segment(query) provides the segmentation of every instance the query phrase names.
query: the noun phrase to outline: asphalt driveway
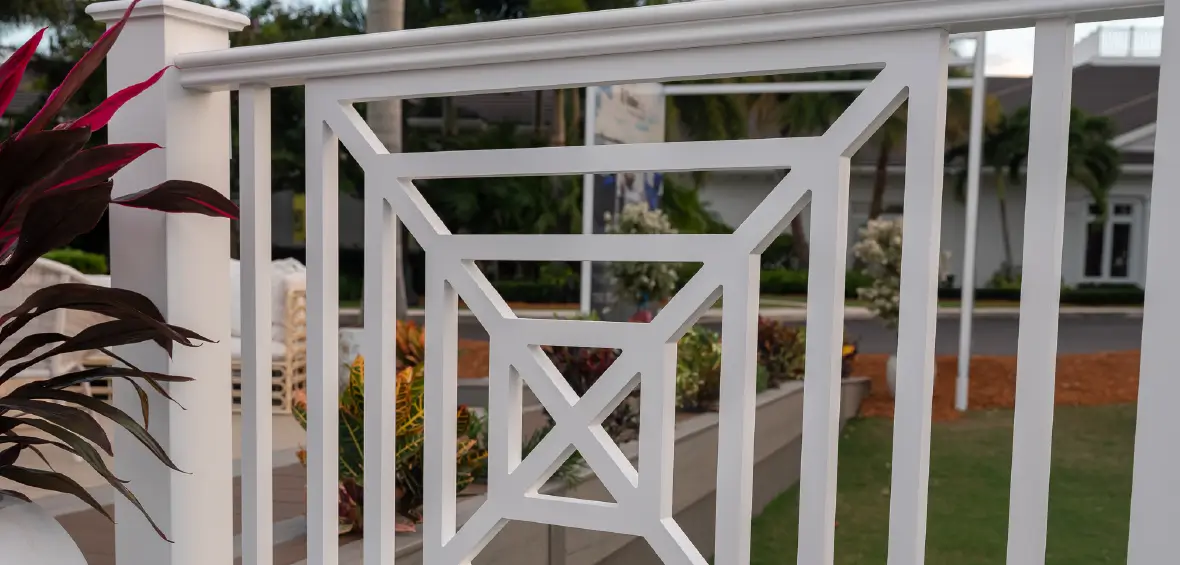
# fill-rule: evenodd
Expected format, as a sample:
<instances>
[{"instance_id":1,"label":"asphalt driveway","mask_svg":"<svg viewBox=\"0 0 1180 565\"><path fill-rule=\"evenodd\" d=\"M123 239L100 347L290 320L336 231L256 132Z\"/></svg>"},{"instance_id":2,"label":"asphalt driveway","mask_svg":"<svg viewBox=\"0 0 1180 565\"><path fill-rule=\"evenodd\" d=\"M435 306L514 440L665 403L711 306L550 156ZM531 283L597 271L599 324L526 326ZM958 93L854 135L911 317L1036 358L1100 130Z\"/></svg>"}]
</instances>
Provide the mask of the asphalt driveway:
<instances>
[{"instance_id":1,"label":"asphalt driveway","mask_svg":"<svg viewBox=\"0 0 1180 565\"><path fill-rule=\"evenodd\" d=\"M1078 353L1129 350L1140 348L1142 317L1122 314L1063 315L1059 328L1058 352L1063 353ZM984 355L1015 355L1017 350L1018 320L1015 316L992 316L976 316L973 326L973 353ZM845 325L850 335L857 337L862 353L889 353L895 351L897 335L875 320L848 320ZM936 353L941 355L958 353L959 320L956 316L939 317L936 336ZM464 316L460 321L460 334L462 338L486 340L488 335L476 320ZM720 332L720 323L712 322L704 324Z\"/></svg>"}]
</instances>

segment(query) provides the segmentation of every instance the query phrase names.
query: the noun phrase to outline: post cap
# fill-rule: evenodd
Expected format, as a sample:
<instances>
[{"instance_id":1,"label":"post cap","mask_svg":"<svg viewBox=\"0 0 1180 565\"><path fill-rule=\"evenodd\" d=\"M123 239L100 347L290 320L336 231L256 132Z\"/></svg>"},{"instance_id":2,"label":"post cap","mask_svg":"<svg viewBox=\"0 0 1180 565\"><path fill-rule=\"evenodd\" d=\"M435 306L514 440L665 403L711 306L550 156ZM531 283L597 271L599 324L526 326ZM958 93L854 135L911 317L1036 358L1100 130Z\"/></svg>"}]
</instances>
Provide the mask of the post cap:
<instances>
[{"instance_id":1,"label":"post cap","mask_svg":"<svg viewBox=\"0 0 1180 565\"><path fill-rule=\"evenodd\" d=\"M233 32L240 31L251 23L250 19L245 15L184 0L141 0L129 19L148 17L166 17L179 19ZM100 23L113 23L120 19L132 0L117 0L113 1L93 3L86 7L86 13Z\"/></svg>"}]
</instances>

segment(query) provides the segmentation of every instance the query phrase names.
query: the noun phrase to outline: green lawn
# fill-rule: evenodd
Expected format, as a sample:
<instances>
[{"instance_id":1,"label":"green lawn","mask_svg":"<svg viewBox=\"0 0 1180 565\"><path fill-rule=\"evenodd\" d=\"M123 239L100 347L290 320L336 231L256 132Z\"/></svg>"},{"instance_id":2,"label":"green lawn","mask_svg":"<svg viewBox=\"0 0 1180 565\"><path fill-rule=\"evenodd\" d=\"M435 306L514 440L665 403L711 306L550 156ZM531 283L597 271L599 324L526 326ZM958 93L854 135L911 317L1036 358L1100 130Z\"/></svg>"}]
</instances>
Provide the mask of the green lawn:
<instances>
[{"instance_id":1,"label":"green lawn","mask_svg":"<svg viewBox=\"0 0 1180 565\"><path fill-rule=\"evenodd\" d=\"M1046 565L1088 565L1126 562L1135 406L1123 406L1059 408L1056 413ZM1005 562L1012 428L1011 411L977 413L956 423L938 423L933 427L926 563L930 565L1000 565ZM837 565L881 564L886 561L892 428L891 420L873 419L850 422L840 444L835 561ZM798 487L775 499L753 523L751 565L780 565L794 562L797 548Z\"/></svg>"}]
</instances>

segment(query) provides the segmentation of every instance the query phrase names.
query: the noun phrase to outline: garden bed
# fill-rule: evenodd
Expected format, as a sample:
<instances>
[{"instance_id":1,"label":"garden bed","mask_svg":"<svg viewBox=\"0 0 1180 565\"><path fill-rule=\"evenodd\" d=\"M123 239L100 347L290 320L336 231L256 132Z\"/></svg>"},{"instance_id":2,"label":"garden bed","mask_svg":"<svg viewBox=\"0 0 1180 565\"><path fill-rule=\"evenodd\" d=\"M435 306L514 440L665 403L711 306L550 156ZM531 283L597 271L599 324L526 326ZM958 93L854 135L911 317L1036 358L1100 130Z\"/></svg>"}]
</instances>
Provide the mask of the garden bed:
<instances>
[{"instance_id":1,"label":"garden bed","mask_svg":"<svg viewBox=\"0 0 1180 565\"><path fill-rule=\"evenodd\" d=\"M643 539L539 524L510 522L480 554L479 565L654 565L660 563ZM674 482L674 510L676 519L687 535L706 555L710 555L713 542L718 432L718 413L700 413L681 416L677 422ZM803 397L802 382L790 382L758 395L755 435L755 463L754 510L756 514L776 496L790 488L798 479L802 431ZM552 481L543 491L549 494L578 498L605 500L605 487L588 471L575 487ZM869 379L855 378L843 381L841 424L856 415L869 390ZM422 564L422 542L420 533L397 535L397 557L399 565ZM484 500L483 496L463 497L458 504L458 523L463 523ZM341 547L341 564L360 564L362 543L358 541ZM636 441L621 445L622 450L634 463L638 454Z\"/></svg>"}]
</instances>

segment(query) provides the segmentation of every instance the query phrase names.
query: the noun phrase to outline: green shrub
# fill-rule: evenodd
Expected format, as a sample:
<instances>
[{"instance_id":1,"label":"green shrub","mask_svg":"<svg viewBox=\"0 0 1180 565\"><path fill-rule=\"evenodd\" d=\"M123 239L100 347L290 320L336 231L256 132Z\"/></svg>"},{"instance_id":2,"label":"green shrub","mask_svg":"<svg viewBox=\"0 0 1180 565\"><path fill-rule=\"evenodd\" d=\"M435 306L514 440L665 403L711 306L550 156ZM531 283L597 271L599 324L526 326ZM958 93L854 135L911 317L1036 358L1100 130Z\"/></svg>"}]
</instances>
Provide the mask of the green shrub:
<instances>
[{"instance_id":1,"label":"green shrub","mask_svg":"<svg viewBox=\"0 0 1180 565\"><path fill-rule=\"evenodd\" d=\"M808 271L787 269L762 270L760 277L760 290L762 294L790 295L807 294Z\"/></svg>"},{"instance_id":2,"label":"green shrub","mask_svg":"<svg viewBox=\"0 0 1180 565\"><path fill-rule=\"evenodd\" d=\"M573 285L559 286L542 282L526 280L499 280L492 282L492 286L498 291L505 301L512 302L562 304L577 303L579 299L577 286Z\"/></svg>"},{"instance_id":3,"label":"green shrub","mask_svg":"<svg viewBox=\"0 0 1180 565\"><path fill-rule=\"evenodd\" d=\"M1061 293L1061 304L1081 306L1126 306L1143 305L1144 291L1134 284L1120 283L1084 283L1075 288L1063 287ZM1019 302L1021 289L1016 288L980 288L975 291L975 300L980 301L1002 301ZM961 296L961 290L957 288L939 289L939 298L943 300L958 300Z\"/></svg>"},{"instance_id":4,"label":"green shrub","mask_svg":"<svg viewBox=\"0 0 1180 565\"><path fill-rule=\"evenodd\" d=\"M700 411L714 408L720 393L721 367L721 347L720 336L715 332L704 327L696 326L681 338L678 344L676 376L676 400L678 408L687 411Z\"/></svg>"},{"instance_id":5,"label":"green shrub","mask_svg":"<svg viewBox=\"0 0 1180 565\"><path fill-rule=\"evenodd\" d=\"M782 269L789 268L794 258L793 239L789 232L776 237L761 255L761 264L763 269Z\"/></svg>"},{"instance_id":6,"label":"green shrub","mask_svg":"<svg viewBox=\"0 0 1180 565\"><path fill-rule=\"evenodd\" d=\"M340 301L352 302L361 301L363 293L363 276L341 273L338 278L339 294Z\"/></svg>"},{"instance_id":7,"label":"green shrub","mask_svg":"<svg viewBox=\"0 0 1180 565\"><path fill-rule=\"evenodd\" d=\"M103 275L109 273L107 258L103 255L70 248L60 248L45 254L44 258L64 264L88 275Z\"/></svg>"},{"instance_id":8,"label":"green shrub","mask_svg":"<svg viewBox=\"0 0 1180 565\"><path fill-rule=\"evenodd\" d=\"M674 265L677 272L677 290L683 287L699 271L702 266L700 263L678 263Z\"/></svg>"},{"instance_id":9,"label":"green shrub","mask_svg":"<svg viewBox=\"0 0 1180 565\"><path fill-rule=\"evenodd\" d=\"M1061 304L1089 306L1123 306L1142 305L1144 301L1144 291L1135 285L1086 285L1076 288L1063 290Z\"/></svg>"},{"instance_id":10,"label":"green shrub","mask_svg":"<svg viewBox=\"0 0 1180 565\"><path fill-rule=\"evenodd\" d=\"M756 392L761 393L769 388L769 371L763 364L758 363L756 371Z\"/></svg>"},{"instance_id":11,"label":"green shrub","mask_svg":"<svg viewBox=\"0 0 1180 565\"><path fill-rule=\"evenodd\" d=\"M766 269L761 271L760 280L760 292L764 295L805 295L807 291L808 271L781 268L779 269ZM872 279L868 274L855 270L850 270L846 272L845 297L854 299L857 295L857 290L871 285Z\"/></svg>"}]
</instances>

